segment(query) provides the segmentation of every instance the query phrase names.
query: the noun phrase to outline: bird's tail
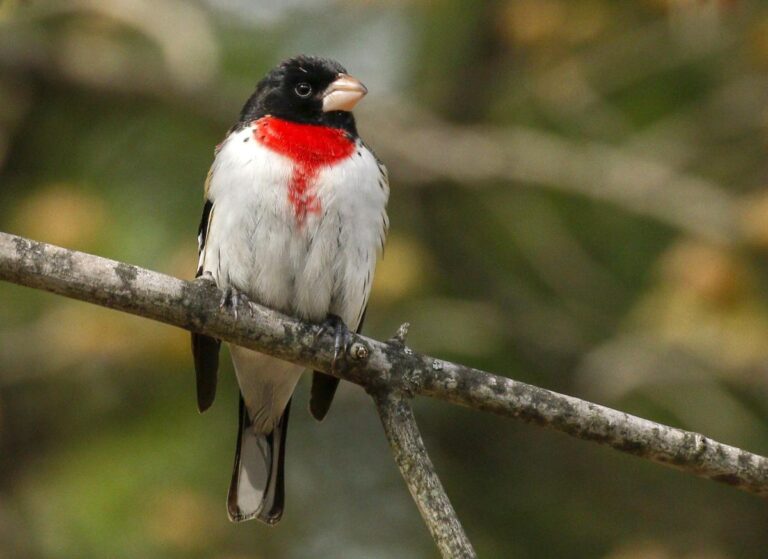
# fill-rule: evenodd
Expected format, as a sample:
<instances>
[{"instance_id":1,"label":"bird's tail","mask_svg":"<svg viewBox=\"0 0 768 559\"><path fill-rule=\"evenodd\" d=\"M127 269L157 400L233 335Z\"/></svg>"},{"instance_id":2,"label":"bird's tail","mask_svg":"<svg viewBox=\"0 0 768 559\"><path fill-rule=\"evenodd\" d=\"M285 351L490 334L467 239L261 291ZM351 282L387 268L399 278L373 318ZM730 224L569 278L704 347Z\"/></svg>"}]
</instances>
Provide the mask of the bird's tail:
<instances>
[{"instance_id":1,"label":"bird's tail","mask_svg":"<svg viewBox=\"0 0 768 559\"><path fill-rule=\"evenodd\" d=\"M228 512L230 520L238 522L255 518L270 525L276 524L282 517L284 502L284 464L287 429L290 406L289 401L281 418L272 432L268 434L254 432L242 396L240 402L238 441L233 473L228 496Z\"/></svg>"}]
</instances>

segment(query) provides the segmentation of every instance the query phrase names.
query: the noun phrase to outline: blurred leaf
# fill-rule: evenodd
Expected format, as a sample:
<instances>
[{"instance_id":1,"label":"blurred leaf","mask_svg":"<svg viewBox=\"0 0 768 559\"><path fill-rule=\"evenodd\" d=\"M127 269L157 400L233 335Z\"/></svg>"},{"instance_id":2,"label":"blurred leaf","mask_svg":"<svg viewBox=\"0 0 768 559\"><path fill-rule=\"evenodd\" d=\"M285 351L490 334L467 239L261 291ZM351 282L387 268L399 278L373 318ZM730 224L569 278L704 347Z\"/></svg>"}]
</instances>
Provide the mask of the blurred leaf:
<instances>
[{"instance_id":1,"label":"blurred leaf","mask_svg":"<svg viewBox=\"0 0 768 559\"><path fill-rule=\"evenodd\" d=\"M373 291L377 300L385 304L389 304L415 292L422 291L429 289L429 276L435 272L431 257L416 239L394 232L388 236L384 257L379 263L375 274Z\"/></svg>"},{"instance_id":2,"label":"blurred leaf","mask_svg":"<svg viewBox=\"0 0 768 559\"><path fill-rule=\"evenodd\" d=\"M103 200L89 193L75 184L55 183L46 186L20 201L12 218L12 229L20 235L62 246L86 251L93 250L98 244L98 237L109 234L105 230L110 218L106 205Z\"/></svg>"}]
</instances>

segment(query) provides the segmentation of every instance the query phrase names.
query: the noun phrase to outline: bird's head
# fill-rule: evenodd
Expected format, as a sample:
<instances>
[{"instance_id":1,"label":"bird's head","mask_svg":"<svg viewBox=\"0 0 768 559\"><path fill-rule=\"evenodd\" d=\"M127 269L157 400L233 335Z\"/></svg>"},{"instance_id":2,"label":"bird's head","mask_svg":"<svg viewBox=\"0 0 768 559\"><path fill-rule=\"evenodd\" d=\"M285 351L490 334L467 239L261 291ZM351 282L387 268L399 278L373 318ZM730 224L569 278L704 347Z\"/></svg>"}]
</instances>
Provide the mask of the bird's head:
<instances>
[{"instance_id":1,"label":"bird's head","mask_svg":"<svg viewBox=\"0 0 768 559\"><path fill-rule=\"evenodd\" d=\"M357 79L347 74L345 69L338 63L332 60L308 56L299 56L283 62L269 72L258 84L256 90L244 107L239 120L244 123L269 115L285 120L302 123L322 125L345 129L356 134L354 118L351 112L367 91L364 85Z\"/></svg>"}]
</instances>

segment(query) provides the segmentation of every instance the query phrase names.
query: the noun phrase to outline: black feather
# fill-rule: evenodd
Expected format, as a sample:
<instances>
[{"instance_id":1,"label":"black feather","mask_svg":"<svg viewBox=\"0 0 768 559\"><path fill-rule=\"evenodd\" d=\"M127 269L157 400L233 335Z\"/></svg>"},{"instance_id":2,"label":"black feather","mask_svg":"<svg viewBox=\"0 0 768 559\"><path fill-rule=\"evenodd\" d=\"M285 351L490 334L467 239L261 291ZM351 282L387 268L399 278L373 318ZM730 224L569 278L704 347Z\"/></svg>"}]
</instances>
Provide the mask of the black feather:
<instances>
[{"instance_id":1,"label":"black feather","mask_svg":"<svg viewBox=\"0 0 768 559\"><path fill-rule=\"evenodd\" d=\"M192 333L191 336L193 357L196 375L197 405L201 413L207 410L214 403L217 385L220 340L202 334ZM198 232L199 254L203 253L213 204L206 200ZM196 277L200 277L203 273L202 266L197 271Z\"/></svg>"},{"instance_id":2,"label":"black feather","mask_svg":"<svg viewBox=\"0 0 768 559\"><path fill-rule=\"evenodd\" d=\"M358 138L355 120L351 111L337 111L323 112L322 107L322 100L319 94L341 74L346 72L345 68L335 61L323 58L310 56L299 56L284 61L273 69L257 84L256 89L242 109L236 129L248 125L253 121L268 115L294 122L321 125L345 130L351 138ZM316 93L308 98L297 97L294 92L295 85L304 82L310 84Z\"/></svg>"},{"instance_id":3,"label":"black feather","mask_svg":"<svg viewBox=\"0 0 768 559\"><path fill-rule=\"evenodd\" d=\"M288 402L281 418L271 433L266 434L254 432L245 404L241 395L236 455L227 501L228 515L232 521L239 522L255 518L269 525L274 525L282 518L285 498L284 468L288 423L291 401ZM258 498L258 503L253 502L254 491ZM261 456L253 456L256 449Z\"/></svg>"},{"instance_id":4,"label":"black feather","mask_svg":"<svg viewBox=\"0 0 768 559\"><path fill-rule=\"evenodd\" d=\"M334 398L340 379L319 371L314 371L313 375L310 398L309 408L312 415L317 421L322 421L327 414ZM358 335L361 332L367 311L367 307L363 311L357 330Z\"/></svg>"},{"instance_id":5,"label":"black feather","mask_svg":"<svg viewBox=\"0 0 768 559\"><path fill-rule=\"evenodd\" d=\"M191 337L192 341L192 347L196 377L197 402L198 408L201 413L207 410L213 403L215 399L217 384L220 340L202 334L192 333Z\"/></svg>"},{"instance_id":6,"label":"black feather","mask_svg":"<svg viewBox=\"0 0 768 559\"><path fill-rule=\"evenodd\" d=\"M339 383L339 379L319 371L314 371L313 375L309 408L312 415L317 421L322 421L328 412L332 402Z\"/></svg>"}]
</instances>

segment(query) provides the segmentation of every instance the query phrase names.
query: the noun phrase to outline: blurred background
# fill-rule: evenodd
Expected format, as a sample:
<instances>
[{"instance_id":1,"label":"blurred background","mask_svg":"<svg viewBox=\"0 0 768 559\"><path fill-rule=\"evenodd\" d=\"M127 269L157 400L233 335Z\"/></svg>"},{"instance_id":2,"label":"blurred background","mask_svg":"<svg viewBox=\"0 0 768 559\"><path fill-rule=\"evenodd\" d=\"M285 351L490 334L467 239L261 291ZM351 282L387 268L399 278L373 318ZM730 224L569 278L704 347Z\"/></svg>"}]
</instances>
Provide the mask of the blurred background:
<instances>
[{"instance_id":1,"label":"blurred background","mask_svg":"<svg viewBox=\"0 0 768 559\"><path fill-rule=\"evenodd\" d=\"M259 78L279 60L301 52L335 57L371 89L357 114L361 134L389 166L391 232L368 311L367 334L386 339L408 319L413 348L699 432L768 455L768 3L743 0L432 0L346 1L150 0L0 1L0 229L191 279L196 267L196 235L205 176L214 150ZM306 414L307 383L300 384L288 444L286 516L278 528L228 522L224 505L236 438L237 392L228 358L216 405L203 416L197 414L187 332L6 283L0 287L0 558L436 558L436 552L392 460L371 403L359 387L343 386L328 420L318 425ZM760 499L548 431L434 401L414 402L428 449L480 557L650 559L689 558L762 558L768 556L768 510Z\"/></svg>"}]
</instances>

